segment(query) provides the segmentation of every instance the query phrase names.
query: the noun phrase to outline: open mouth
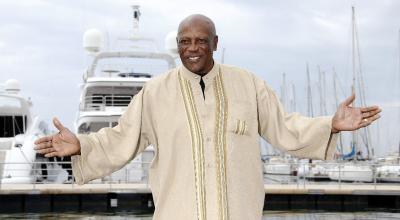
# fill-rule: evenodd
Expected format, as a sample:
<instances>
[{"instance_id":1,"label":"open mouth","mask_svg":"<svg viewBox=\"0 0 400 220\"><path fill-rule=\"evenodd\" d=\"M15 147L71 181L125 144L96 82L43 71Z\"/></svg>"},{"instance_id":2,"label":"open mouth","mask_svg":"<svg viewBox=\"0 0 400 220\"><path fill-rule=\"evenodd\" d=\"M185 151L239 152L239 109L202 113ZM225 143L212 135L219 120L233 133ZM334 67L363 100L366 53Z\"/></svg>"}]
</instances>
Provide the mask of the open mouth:
<instances>
[{"instance_id":1,"label":"open mouth","mask_svg":"<svg viewBox=\"0 0 400 220\"><path fill-rule=\"evenodd\" d=\"M196 62L200 60L200 56L190 56L189 55L188 60L192 62Z\"/></svg>"}]
</instances>

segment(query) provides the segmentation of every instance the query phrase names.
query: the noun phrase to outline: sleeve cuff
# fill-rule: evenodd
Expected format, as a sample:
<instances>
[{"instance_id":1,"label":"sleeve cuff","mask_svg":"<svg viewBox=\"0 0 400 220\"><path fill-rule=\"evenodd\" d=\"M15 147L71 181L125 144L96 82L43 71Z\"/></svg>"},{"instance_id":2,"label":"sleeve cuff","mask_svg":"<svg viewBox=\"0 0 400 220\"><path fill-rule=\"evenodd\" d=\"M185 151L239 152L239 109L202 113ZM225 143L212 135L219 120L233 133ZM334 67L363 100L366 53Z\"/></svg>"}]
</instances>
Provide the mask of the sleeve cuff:
<instances>
[{"instance_id":1,"label":"sleeve cuff","mask_svg":"<svg viewBox=\"0 0 400 220\"><path fill-rule=\"evenodd\" d=\"M82 185L88 182L90 180L85 179L84 173L83 170L84 166L83 161L84 163L84 158L87 158L87 156L89 149L89 145L85 135L78 135L78 138L80 142L80 144L81 150L80 148L81 153L80 155L76 155L71 157L72 167L73 174L75 178L75 182L80 185Z\"/></svg>"},{"instance_id":2,"label":"sleeve cuff","mask_svg":"<svg viewBox=\"0 0 400 220\"><path fill-rule=\"evenodd\" d=\"M331 133L327 146L325 153L325 157L324 160L326 160L330 161L334 159L334 154L336 150L338 135L339 137L339 133Z\"/></svg>"}]
</instances>

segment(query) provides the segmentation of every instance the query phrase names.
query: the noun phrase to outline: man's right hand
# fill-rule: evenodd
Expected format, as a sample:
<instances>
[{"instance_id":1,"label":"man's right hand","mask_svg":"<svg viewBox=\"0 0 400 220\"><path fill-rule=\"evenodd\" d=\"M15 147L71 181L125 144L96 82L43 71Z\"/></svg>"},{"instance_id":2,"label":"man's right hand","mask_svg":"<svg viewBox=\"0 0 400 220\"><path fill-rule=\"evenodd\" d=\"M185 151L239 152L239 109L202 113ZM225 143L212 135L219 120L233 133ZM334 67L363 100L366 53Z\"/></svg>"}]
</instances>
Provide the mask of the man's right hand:
<instances>
[{"instance_id":1,"label":"man's right hand","mask_svg":"<svg viewBox=\"0 0 400 220\"><path fill-rule=\"evenodd\" d=\"M43 154L47 157L53 157L57 156L58 157L78 155L80 154L80 144L79 140L74 133L71 132L68 128L64 127L58 119L54 118L53 120L54 126L60 131L56 134L44 137L38 139L34 142L36 146L35 149L39 154Z\"/></svg>"}]
</instances>

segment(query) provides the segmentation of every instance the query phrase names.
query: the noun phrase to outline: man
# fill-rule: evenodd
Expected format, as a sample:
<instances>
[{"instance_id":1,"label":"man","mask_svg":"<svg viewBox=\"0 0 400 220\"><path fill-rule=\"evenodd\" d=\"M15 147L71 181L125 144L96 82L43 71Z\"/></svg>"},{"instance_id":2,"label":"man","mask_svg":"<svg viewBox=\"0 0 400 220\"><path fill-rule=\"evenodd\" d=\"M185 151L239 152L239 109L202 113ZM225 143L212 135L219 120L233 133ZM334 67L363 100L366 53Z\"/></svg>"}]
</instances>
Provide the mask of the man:
<instances>
[{"instance_id":1,"label":"man","mask_svg":"<svg viewBox=\"0 0 400 220\"><path fill-rule=\"evenodd\" d=\"M286 114L273 91L260 79L245 70L215 63L213 59L213 53L217 48L218 39L213 22L203 15L191 15L182 21L179 26L177 40L180 57L183 65L149 81L132 101L116 127L103 129L98 132L87 135L76 136L55 119L54 123L60 133L37 140L37 151L48 157L74 155L72 159L74 175L79 184L107 175L121 168L149 145L153 145L157 151L150 168L149 179L155 203L154 219L162 219L187 220L191 219L246 220L261 219L264 199L263 175L260 156L259 139L260 135L277 148L299 157L330 159L336 147L336 133L345 130L355 130L368 125L379 117L380 108L376 107L354 108L350 106L354 98L354 94L341 104L334 117L307 118L296 114Z\"/></svg>"}]
</instances>

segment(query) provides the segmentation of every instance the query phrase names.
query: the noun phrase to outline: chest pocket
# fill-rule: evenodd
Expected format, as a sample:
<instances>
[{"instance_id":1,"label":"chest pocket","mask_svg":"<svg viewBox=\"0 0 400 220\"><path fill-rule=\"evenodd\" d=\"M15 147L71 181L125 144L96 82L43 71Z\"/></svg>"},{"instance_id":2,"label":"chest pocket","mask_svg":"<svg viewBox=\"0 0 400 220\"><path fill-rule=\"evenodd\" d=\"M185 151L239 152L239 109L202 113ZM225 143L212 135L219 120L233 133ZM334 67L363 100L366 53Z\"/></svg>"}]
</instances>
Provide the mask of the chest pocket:
<instances>
[{"instance_id":1,"label":"chest pocket","mask_svg":"<svg viewBox=\"0 0 400 220\"><path fill-rule=\"evenodd\" d=\"M230 132L237 135L251 135L251 133L254 128L257 118L255 108L252 107L250 102L246 101L236 101L231 103L229 107L228 128L228 132Z\"/></svg>"}]
</instances>

